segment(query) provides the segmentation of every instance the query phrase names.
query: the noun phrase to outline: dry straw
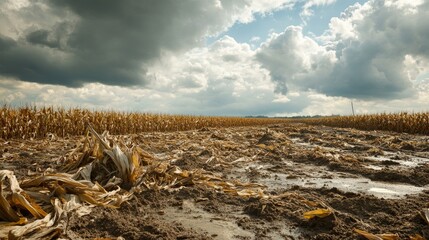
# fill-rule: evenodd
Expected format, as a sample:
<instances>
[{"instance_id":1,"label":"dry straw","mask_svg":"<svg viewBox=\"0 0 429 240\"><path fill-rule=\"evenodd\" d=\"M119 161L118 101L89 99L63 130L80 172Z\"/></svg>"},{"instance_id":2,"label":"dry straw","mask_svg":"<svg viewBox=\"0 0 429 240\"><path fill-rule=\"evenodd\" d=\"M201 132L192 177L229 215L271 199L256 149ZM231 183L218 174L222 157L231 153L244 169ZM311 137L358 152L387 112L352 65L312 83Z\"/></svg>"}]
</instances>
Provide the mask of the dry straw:
<instances>
[{"instance_id":1,"label":"dry straw","mask_svg":"<svg viewBox=\"0 0 429 240\"><path fill-rule=\"evenodd\" d=\"M28 177L19 183L13 172L8 170L0 170L0 239L52 239L65 234L70 214L84 215L89 214L94 206L117 208L124 202L130 200L134 193L149 189L174 191L186 186L200 185L240 197L268 197L263 192L264 187L258 184L235 181L226 181L219 177L202 169L196 169L191 171L183 170L169 162L161 161L152 156L137 146L127 147L121 140L108 136L107 132L100 135L93 128L89 127L89 131L84 140L74 151L61 171L56 173L44 172L40 176Z\"/></svg>"},{"instance_id":2,"label":"dry straw","mask_svg":"<svg viewBox=\"0 0 429 240\"><path fill-rule=\"evenodd\" d=\"M429 113L411 113L401 112L403 113L389 114L385 113L379 114L350 116L328 117L319 118L299 119L293 121L302 122L313 125L322 125L334 127L349 128L354 128L362 130L380 130L400 132L415 134L429 135Z\"/></svg>"},{"instance_id":3,"label":"dry straw","mask_svg":"<svg viewBox=\"0 0 429 240\"><path fill-rule=\"evenodd\" d=\"M196 116L138 113L126 112L104 111L93 111L77 108L63 109L65 108L44 107L40 108L34 107L28 107L14 108L4 105L0 109L0 138L6 139L15 138L27 139L34 138L42 138L52 134L61 137L80 135L85 134L87 123L91 123L96 131L107 131L112 134L127 134L158 131L162 132L169 131L178 131L198 129L206 127L222 127L245 126L270 124L284 122L284 119L258 118Z\"/></svg>"}]
</instances>

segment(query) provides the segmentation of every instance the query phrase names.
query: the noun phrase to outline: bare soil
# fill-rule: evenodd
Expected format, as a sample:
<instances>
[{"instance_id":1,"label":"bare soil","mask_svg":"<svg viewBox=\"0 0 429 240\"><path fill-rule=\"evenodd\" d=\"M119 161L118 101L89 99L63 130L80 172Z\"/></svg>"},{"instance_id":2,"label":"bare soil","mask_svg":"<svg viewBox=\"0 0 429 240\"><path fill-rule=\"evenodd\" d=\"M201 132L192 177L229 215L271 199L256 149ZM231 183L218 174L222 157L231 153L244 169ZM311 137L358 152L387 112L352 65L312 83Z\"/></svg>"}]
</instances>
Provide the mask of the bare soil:
<instances>
[{"instance_id":1,"label":"bare soil","mask_svg":"<svg viewBox=\"0 0 429 240\"><path fill-rule=\"evenodd\" d=\"M118 209L95 207L91 214L81 217L71 216L64 238L69 239L119 238L130 239L364 239L355 232L355 228L376 234L395 233L403 240L419 234L429 240L429 226L421 216L422 209L429 207L429 136L424 136L376 131L363 131L296 124L280 124L260 127L214 128L182 132L150 133L122 136L127 140L137 144L143 149L162 161L167 161L185 170L205 169L228 181L260 183L266 197L249 198L232 195L221 190L195 185L173 190L149 190L136 193L133 199L125 203ZM82 137L58 138L52 137L41 140L0 140L0 169L13 170L19 179L48 170L57 171ZM315 206L332 209L334 213L324 218L305 219L302 213L319 208Z\"/></svg>"}]
</instances>

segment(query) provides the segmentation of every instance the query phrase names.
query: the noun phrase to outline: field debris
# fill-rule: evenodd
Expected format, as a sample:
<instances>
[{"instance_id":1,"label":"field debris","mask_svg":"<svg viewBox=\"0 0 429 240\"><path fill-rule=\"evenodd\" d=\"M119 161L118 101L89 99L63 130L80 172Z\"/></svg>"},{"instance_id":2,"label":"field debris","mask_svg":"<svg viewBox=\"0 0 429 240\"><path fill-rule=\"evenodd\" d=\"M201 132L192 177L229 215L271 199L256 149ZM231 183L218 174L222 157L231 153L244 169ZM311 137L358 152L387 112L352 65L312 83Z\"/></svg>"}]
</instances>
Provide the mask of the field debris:
<instances>
[{"instance_id":1,"label":"field debris","mask_svg":"<svg viewBox=\"0 0 429 240\"><path fill-rule=\"evenodd\" d=\"M429 208L424 208L420 213L421 216L428 225L429 225Z\"/></svg>"},{"instance_id":2,"label":"field debris","mask_svg":"<svg viewBox=\"0 0 429 240\"><path fill-rule=\"evenodd\" d=\"M11 170L0 170L1 187L0 192L0 226L4 226L0 232L0 239L39 238L50 239L66 233L64 232L67 225L67 215L75 213L81 215L90 214L92 206L99 206L111 208L118 208L123 203L131 199L134 192L140 192L146 190L167 190L172 191L187 186L195 185L204 186L236 196L247 198L252 197L267 198L263 191L263 185L236 181L227 181L200 168L193 171L183 170L167 161L160 161L137 146L128 147L125 143L109 136L105 131L101 136L89 125L87 134L82 144L75 149L62 169L65 172L53 173L47 171L38 176L24 179L20 184Z\"/></svg>"},{"instance_id":3,"label":"field debris","mask_svg":"<svg viewBox=\"0 0 429 240\"><path fill-rule=\"evenodd\" d=\"M417 234L413 236L410 236L410 240L425 240L425 238L418 234Z\"/></svg>"},{"instance_id":4,"label":"field debris","mask_svg":"<svg viewBox=\"0 0 429 240\"><path fill-rule=\"evenodd\" d=\"M0 238L119 239L268 239L363 239L367 236L373 239L429 239L427 200L429 196L429 153L427 149L428 137L415 135L291 124L228 128L202 128L198 130L173 132L154 132L125 135L111 135L107 132L99 133L91 125L83 137L47 137L43 139L0 139L0 177L2 185L0 195ZM393 233L386 236L374 233ZM217 234L221 228L226 234Z\"/></svg>"},{"instance_id":5,"label":"field debris","mask_svg":"<svg viewBox=\"0 0 429 240\"><path fill-rule=\"evenodd\" d=\"M356 229L354 229L355 232L369 240L398 240L400 239L399 235L395 234L372 234L362 230Z\"/></svg>"},{"instance_id":6,"label":"field debris","mask_svg":"<svg viewBox=\"0 0 429 240\"><path fill-rule=\"evenodd\" d=\"M304 213L303 216L306 219L312 219L317 217L318 218L323 218L328 216L332 214L332 211L329 209L317 209L315 210L309 211Z\"/></svg>"}]
</instances>

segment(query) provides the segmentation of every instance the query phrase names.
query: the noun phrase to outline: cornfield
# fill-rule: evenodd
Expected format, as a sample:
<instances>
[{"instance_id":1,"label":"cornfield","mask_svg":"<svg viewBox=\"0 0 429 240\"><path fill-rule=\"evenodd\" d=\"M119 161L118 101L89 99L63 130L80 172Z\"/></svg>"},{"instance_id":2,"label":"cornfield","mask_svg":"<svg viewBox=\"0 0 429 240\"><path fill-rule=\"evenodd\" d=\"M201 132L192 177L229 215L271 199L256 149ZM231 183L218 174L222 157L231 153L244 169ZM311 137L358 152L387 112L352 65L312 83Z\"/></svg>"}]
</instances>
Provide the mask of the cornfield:
<instances>
[{"instance_id":1,"label":"cornfield","mask_svg":"<svg viewBox=\"0 0 429 240\"><path fill-rule=\"evenodd\" d=\"M41 108L33 107L28 107L14 108L7 106L2 106L0 109L0 138L6 139L15 138L20 138L24 139L45 137L51 134L61 137L77 135L82 135L85 133L87 124L90 123L96 131L107 131L112 134L128 134L158 131L162 132L169 131L180 131L204 128L205 127L225 127L242 126L259 125L279 123L286 121L281 119L255 118L225 117L191 116L125 112L105 111L92 111L85 109L74 108L66 109L62 108L46 107Z\"/></svg>"},{"instance_id":2,"label":"cornfield","mask_svg":"<svg viewBox=\"0 0 429 240\"><path fill-rule=\"evenodd\" d=\"M411 113L401 112L403 113L390 114L384 113L380 114L364 115L350 116L328 117L309 119L298 119L293 121L301 122L313 125L322 125L334 127L349 128L353 128L363 130L380 130L400 132L415 134L429 135L429 112L423 113Z\"/></svg>"}]
</instances>

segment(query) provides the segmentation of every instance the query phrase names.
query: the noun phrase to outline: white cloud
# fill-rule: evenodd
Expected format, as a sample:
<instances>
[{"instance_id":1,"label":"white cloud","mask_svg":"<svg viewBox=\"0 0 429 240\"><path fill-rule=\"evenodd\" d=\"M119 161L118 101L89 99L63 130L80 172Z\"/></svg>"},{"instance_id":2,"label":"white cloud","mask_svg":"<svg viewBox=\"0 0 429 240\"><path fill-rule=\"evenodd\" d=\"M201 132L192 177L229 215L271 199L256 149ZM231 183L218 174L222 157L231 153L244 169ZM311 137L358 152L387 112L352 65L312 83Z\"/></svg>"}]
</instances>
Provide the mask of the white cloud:
<instances>
[{"instance_id":1,"label":"white cloud","mask_svg":"<svg viewBox=\"0 0 429 240\"><path fill-rule=\"evenodd\" d=\"M294 87L303 90L313 90L327 95L348 97L362 99L391 99L404 98L415 95L416 91L408 77L420 75L422 67L407 68L411 65L404 64L407 55L418 60L420 66L426 65L429 59L429 29L425 26L429 19L429 2L418 5L401 4L399 0L394 7L384 0L372 0L363 5L357 4L347 9L341 17L332 19L329 31L319 39L322 42L317 42L309 37L303 35L301 27L289 27L282 33L273 35L263 46L258 53L258 58L262 65L270 71L271 76L277 87L278 92L286 93L288 88ZM403 10L414 6L418 11L410 13Z\"/></svg>"},{"instance_id":2,"label":"white cloud","mask_svg":"<svg viewBox=\"0 0 429 240\"><path fill-rule=\"evenodd\" d=\"M309 17L313 15L314 13L312 9L311 8L315 6L319 6L328 5L332 4L336 2L336 0L307 0L302 8L302 12L300 13L301 17Z\"/></svg>"},{"instance_id":3,"label":"white cloud","mask_svg":"<svg viewBox=\"0 0 429 240\"><path fill-rule=\"evenodd\" d=\"M259 63L254 59L255 53L248 44L237 43L233 38L226 36L207 47L196 48L182 55L176 55L168 52L164 53L162 58L151 66L148 70L148 76L155 80L145 89L110 86L97 83L90 83L78 88L69 88L62 86L46 85L10 80L7 85L0 85L0 89L6 90L6 94L19 91L24 93L26 102L31 102L38 105L55 105L59 103L64 106L76 106L94 109L114 109L126 111L143 111L169 113L216 115L272 115L281 111L292 111L297 112L306 107L307 101L298 94L287 96L280 96L274 93L274 85L270 79L268 71L260 67ZM8 90L9 86L14 86L14 89ZM15 100L13 104L20 104Z\"/></svg>"},{"instance_id":4,"label":"white cloud","mask_svg":"<svg viewBox=\"0 0 429 240\"><path fill-rule=\"evenodd\" d=\"M257 59L261 62L262 66L269 69L272 80L276 83L276 92L284 94L288 93L288 84L292 83L299 85L312 83L301 83L308 80L302 78L316 77L326 75L332 68L336 60L334 51L328 50L309 37L304 36L301 27L289 26L282 34L273 34L267 42L258 50Z\"/></svg>"},{"instance_id":5,"label":"white cloud","mask_svg":"<svg viewBox=\"0 0 429 240\"><path fill-rule=\"evenodd\" d=\"M287 96L280 94L276 94L274 100L271 102L276 103L286 103L291 101Z\"/></svg>"},{"instance_id":6,"label":"white cloud","mask_svg":"<svg viewBox=\"0 0 429 240\"><path fill-rule=\"evenodd\" d=\"M236 114L240 112L243 114L272 114L284 107L280 103L272 104L273 100L276 98L273 93L274 85L269 79L268 73L265 69L261 69L259 63L254 60L255 51L247 44L241 44L236 42L233 38L225 36L210 46L205 48L197 48L187 53L183 57L165 56L161 62L150 69L149 74L153 76L156 75L159 81L151 87L167 92L174 91L178 99L188 98L188 105L177 103L176 108L184 112L198 111L204 113L214 112L218 114ZM179 84L187 81L195 81L199 83L197 87L188 87Z\"/></svg>"},{"instance_id":7,"label":"white cloud","mask_svg":"<svg viewBox=\"0 0 429 240\"><path fill-rule=\"evenodd\" d=\"M415 0L411 1L407 0L385 0L385 6L390 7L394 7L400 10L405 12L407 14L414 14L418 11L418 7L424 3L424 0Z\"/></svg>"}]
</instances>

